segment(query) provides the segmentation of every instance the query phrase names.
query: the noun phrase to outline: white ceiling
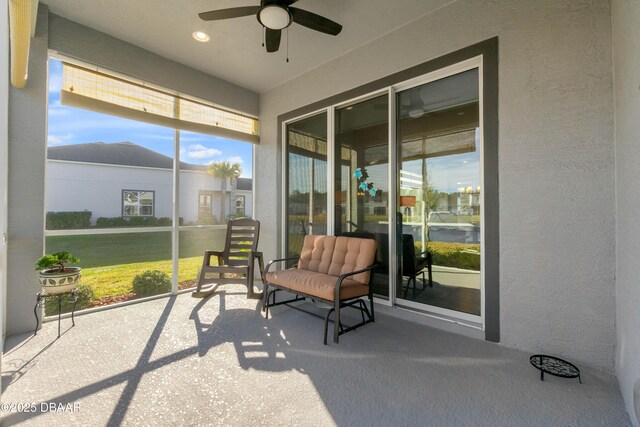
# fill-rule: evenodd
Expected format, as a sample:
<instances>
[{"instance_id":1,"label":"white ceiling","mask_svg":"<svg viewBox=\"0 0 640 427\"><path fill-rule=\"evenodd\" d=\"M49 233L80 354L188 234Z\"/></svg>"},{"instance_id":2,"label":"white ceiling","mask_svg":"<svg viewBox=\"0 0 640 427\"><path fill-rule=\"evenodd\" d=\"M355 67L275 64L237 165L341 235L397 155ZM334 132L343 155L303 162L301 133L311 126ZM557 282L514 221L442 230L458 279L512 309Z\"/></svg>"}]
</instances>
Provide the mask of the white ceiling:
<instances>
[{"instance_id":1,"label":"white ceiling","mask_svg":"<svg viewBox=\"0 0 640 427\"><path fill-rule=\"evenodd\" d=\"M452 2L452 0L299 0L293 6L322 15L343 25L343 30L336 38L293 24L289 30L289 63L285 63L287 42L284 31L279 53L268 54L262 46L262 29L254 16L205 23L196 15L200 12L247 5L259 5L257 0L44 0L50 7L50 11L181 63L255 91L262 93L362 45L409 22ZM204 31L212 38L208 43L195 42L191 34L197 30Z\"/></svg>"}]
</instances>

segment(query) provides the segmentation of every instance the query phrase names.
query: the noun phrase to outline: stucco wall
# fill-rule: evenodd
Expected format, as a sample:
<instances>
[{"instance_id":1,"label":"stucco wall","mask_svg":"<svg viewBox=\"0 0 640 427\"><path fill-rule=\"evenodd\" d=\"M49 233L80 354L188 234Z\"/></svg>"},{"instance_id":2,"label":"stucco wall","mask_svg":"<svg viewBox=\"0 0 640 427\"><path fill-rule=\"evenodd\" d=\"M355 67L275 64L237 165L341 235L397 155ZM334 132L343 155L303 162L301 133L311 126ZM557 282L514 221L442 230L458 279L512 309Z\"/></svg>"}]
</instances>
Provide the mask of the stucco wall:
<instances>
[{"instance_id":1,"label":"stucco wall","mask_svg":"<svg viewBox=\"0 0 640 427\"><path fill-rule=\"evenodd\" d=\"M640 80L640 2L633 0L613 0L612 7L615 119L616 183L617 226L616 227L616 270L617 340L616 371L629 414L636 426L640 425L640 263L640 224L638 218L640 203L640 195L637 190L640 186Z\"/></svg>"},{"instance_id":2,"label":"stucco wall","mask_svg":"<svg viewBox=\"0 0 640 427\"><path fill-rule=\"evenodd\" d=\"M41 4L39 8L36 35L31 41L28 81L24 89L9 88L9 141L8 170L9 174L8 193L8 243L7 320L6 327L7 335L33 330L34 324L33 309L36 293L40 291L33 265L36 259L42 256L43 240L44 172L44 164L47 136L46 125L48 22L48 11L46 5Z\"/></svg>"},{"instance_id":3,"label":"stucco wall","mask_svg":"<svg viewBox=\"0 0 640 427\"><path fill-rule=\"evenodd\" d=\"M499 36L499 94L500 268L501 343L508 346L554 354L607 370L613 370L615 341L614 258L614 172L610 13L608 1L562 1L514 2L510 0L460 0L429 15L424 16L349 53L264 94L261 101L261 143L257 148L255 187L258 219L263 222L261 245L268 258L276 257L280 226L274 214L279 209L274 183L278 182L277 121L278 115L495 36Z\"/></svg>"},{"instance_id":4,"label":"stucco wall","mask_svg":"<svg viewBox=\"0 0 640 427\"><path fill-rule=\"evenodd\" d=\"M0 343L0 348L3 348L5 332L6 294L6 276L7 246L4 238L7 231L7 199L8 159L8 99L9 71L8 57L9 55L8 45L9 37L7 28L0 30L0 334L1 338ZM6 0L0 0L0 22L7 22L8 18L8 5Z\"/></svg>"}]
</instances>

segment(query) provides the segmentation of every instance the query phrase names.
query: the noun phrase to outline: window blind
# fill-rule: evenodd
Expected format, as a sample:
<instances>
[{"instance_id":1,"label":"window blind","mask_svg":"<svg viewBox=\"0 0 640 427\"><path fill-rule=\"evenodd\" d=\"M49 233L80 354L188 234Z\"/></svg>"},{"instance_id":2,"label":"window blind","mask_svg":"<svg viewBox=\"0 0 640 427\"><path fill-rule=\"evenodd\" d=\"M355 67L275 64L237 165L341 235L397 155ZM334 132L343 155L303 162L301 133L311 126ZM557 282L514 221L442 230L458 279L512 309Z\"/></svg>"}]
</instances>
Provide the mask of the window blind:
<instances>
[{"instance_id":1,"label":"window blind","mask_svg":"<svg viewBox=\"0 0 640 427\"><path fill-rule=\"evenodd\" d=\"M63 63L63 71L61 101L63 105L80 108L182 130L195 132L254 143L259 143L259 121L255 118L226 110L201 102L183 97L72 64Z\"/></svg>"}]
</instances>

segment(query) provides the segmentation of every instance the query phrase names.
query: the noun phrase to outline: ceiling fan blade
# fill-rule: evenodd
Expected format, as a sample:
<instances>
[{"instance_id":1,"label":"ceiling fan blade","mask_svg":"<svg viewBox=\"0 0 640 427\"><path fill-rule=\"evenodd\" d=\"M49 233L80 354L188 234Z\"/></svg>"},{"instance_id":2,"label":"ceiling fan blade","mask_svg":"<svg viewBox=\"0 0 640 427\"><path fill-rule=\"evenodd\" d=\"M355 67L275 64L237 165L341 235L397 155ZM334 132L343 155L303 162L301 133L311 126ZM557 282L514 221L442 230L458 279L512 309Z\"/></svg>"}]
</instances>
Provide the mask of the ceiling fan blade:
<instances>
[{"instance_id":1,"label":"ceiling fan blade","mask_svg":"<svg viewBox=\"0 0 640 427\"><path fill-rule=\"evenodd\" d=\"M288 6L298 1L299 0L261 0L261 6L271 5Z\"/></svg>"},{"instance_id":2,"label":"ceiling fan blade","mask_svg":"<svg viewBox=\"0 0 640 427\"><path fill-rule=\"evenodd\" d=\"M335 22L314 13L293 7L288 7L289 10L292 16L294 22L311 29L334 36L339 34L342 30L342 26Z\"/></svg>"},{"instance_id":3,"label":"ceiling fan blade","mask_svg":"<svg viewBox=\"0 0 640 427\"><path fill-rule=\"evenodd\" d=\"M239 7L223 9L200 13L198 15L202 20L207 21L219 20L253 15L257 14L261 7L259 6L247 6L243 7Z\"/></svg>"},{"instance_id":4,"label":"ceiling fan blade","mask_svg":"<svg viewBox=\"0 0 640 427\"><path fill-rule=\"evenodd\" d=\"M266 48L267 52L274 52L278 51L280 43L281 37L281 30L274 30L267 28L266 31Z\"/></svg>"}]
</instances>

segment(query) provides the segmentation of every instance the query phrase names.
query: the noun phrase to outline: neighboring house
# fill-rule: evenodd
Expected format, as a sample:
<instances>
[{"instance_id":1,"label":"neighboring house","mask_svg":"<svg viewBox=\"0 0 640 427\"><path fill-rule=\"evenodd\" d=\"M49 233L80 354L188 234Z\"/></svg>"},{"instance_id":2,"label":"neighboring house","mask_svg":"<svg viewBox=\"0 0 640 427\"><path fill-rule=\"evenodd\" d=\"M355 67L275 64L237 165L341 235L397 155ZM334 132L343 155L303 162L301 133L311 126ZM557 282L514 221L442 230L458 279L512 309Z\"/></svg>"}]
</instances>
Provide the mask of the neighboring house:
<instances>
[{"instance_id":1,"label":"neighboring house","mask_svg":"<svg viewBox=\"0 0 640 427\"><path fill-rule=\"evenodd\" d=\"M91 222L94 226L99 217L141 217L172 218L173 159L162 154L129 142L111 143L96 142L83 144L49 147L46 174L46 185L50 188L46 193L45 212L80 211L92 211ZM180 162L180 216L186 224L204 222L214 216L219 220L221 199L220 180L209 174L207 166ZM239 215L252 216L252 179L240 178L227 184L225 207L226 215Z\"/></svg>"}]
</instances>

